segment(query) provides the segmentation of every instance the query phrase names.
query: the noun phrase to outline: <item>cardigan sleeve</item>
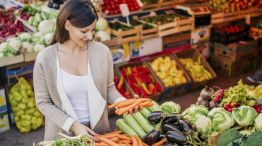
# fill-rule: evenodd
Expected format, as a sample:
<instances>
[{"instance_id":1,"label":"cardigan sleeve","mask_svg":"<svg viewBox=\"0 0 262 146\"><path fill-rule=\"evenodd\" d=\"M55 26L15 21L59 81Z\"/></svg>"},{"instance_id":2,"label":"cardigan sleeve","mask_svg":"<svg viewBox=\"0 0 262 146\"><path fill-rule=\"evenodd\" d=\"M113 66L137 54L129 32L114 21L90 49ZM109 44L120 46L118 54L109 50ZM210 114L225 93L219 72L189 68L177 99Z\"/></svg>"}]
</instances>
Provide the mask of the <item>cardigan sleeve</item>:
<instances>
[{"instance_id":1,"label":"cardigan sleeve","mask_svg":"<svg viewBox=\"0 0 262 146\"><path fill-rule=\"evenodd\" d=\"M110 51L108 51L107 60L108 58L108 77L107 86L108 84L107 88L108 102L112 104L112 103L125 100L127 99L123 97L118 91L115 86L114 81L114 75L113 64L113 60L112 55Z\"/></svg>"},{"instance_id":2,"label":"cardigan sleeve","mask_svg":"<svg viewBox=\"0 0 262 146\"><path fill-rule=\"evenodd\" d=\"M33 74L34 90L35 91L36 105L41 113L46 117L49 119L66 132L68 132L68 134L71 127L71 126L75 120L68 115L54 104L50 96L47 85L46 80L47 77L45 76L42 64L41 63L41 58L40 54L39 54L35 62Z\"/></svg>"}]
</instances>

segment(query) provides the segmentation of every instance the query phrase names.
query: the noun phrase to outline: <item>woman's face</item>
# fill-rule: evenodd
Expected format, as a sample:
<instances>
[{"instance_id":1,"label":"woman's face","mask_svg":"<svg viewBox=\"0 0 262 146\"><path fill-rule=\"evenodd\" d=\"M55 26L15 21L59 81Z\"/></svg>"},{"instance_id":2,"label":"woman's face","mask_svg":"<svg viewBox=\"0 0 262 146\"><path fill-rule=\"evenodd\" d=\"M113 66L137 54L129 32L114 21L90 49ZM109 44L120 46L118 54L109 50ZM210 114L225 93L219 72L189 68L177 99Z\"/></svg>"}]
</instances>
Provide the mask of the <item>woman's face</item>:
<instances>
[{"instance_id":1,"label":"woman's face","mask_svg":"<svg viewBox=\"0 0 262 146\"><path fill-rule=\"evenodd\" d=\"M82 48L86 46L87 46L88 41L92 40L93 39L93 35L96 24L96 20L90 25L86 27L80 28L74 26L70 23L71 22L67 20L65 24L65 29L69 32L70 40L72 41L80 47Z\"/></svg>"}]
</instances>

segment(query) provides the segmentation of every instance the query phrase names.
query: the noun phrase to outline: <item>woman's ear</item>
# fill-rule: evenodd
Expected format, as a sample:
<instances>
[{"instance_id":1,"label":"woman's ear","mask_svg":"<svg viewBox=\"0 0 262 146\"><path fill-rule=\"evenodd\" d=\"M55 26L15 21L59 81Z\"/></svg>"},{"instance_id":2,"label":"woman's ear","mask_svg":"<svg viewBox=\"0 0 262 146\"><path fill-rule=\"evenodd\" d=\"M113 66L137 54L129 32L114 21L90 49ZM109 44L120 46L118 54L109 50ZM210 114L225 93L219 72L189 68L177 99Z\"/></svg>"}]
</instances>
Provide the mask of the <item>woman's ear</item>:
<instances>
[{"instance_id":1,"label":"woman's ear","mask_svg":"<svg viewBox=\"0 0 262 146\"><path fill-rule=\"evenodd\" d=\"M66 26L64 26L67 31L69 31L71 25L69 21L70 20L66 20L65 25Z\"/></svg>"}]
</instances>

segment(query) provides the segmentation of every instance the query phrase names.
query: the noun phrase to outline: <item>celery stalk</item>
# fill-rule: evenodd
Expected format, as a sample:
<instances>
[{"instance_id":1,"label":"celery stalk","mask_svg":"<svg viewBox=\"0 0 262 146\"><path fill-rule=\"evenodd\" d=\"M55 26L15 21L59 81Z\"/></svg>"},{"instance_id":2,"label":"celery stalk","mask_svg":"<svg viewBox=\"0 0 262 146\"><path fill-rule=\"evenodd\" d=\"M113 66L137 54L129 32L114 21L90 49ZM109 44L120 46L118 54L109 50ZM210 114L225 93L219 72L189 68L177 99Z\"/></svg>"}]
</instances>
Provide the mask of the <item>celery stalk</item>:
<instances>
[{"instance_id":1,"label":"celery stalk","mask_svg":"<svg viewBox=\"0 0 262 146\"><path fill-rule=\"evenodd\" d=\"M142 128L144 130L148 133L154 129L154 126L150 124L147 120L147 119L144 118L140 112L136 112L138 113L133 114L133 116L135 119L139 124Z\"/></svg>"},{"instance_id":2,"label":"celery stalk","mask_svg":"<svg viewBox=\"0 0 262 146\"><path fill-rule=\"evenodd\" d=\"M126 123L139 135L139 137L143 139L146 135L146 133L140 126L132 115L128 114L126 115L123 116L123 117Z\"/></svg>"},{"instance_id":3,"label":"celery stalk","mask_svg":"<svg viewBox=\"0 0 262 146\"><path fill-rule=\"evenodd\" d=\"M134 136L134 135L138 136L138 134L123 120L125 119L118 119L116 122L116 127L124 133L129 135L130 136Z\"/></svg>"}]
</instances>

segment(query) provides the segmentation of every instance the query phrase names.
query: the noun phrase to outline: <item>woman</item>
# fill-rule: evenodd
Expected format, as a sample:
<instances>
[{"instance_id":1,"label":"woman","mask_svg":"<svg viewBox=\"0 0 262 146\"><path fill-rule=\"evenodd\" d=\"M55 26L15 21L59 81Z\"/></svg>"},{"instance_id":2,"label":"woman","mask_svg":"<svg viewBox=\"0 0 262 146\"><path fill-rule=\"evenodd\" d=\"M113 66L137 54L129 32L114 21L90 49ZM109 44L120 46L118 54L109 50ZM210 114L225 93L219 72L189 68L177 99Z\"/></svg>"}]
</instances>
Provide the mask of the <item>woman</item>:
<instances>
[{"instance_id":1,"label":"woman","mask_svg":"<svg viewBox=\"0 0 262 146\"><path fill-rule=\"evenodd\" d=\"M97 133L102 133L110 131L108 116L107 103L111 104L125 99L119 93L116 89L113 80L113 64L110 50L104 45L98 42L93 41L93 31L95 27L97 19L97 15L94 8L89 0L67 0L58 15L55 33L51 42L51 46L43 50L39 53L35 62L34 73L34 86L37 106L45 117L45 140L54 140L59 132L62 130L68 133L72 133L76 135L87 134L95 135Z\"/></svg>"}]
</instances>

